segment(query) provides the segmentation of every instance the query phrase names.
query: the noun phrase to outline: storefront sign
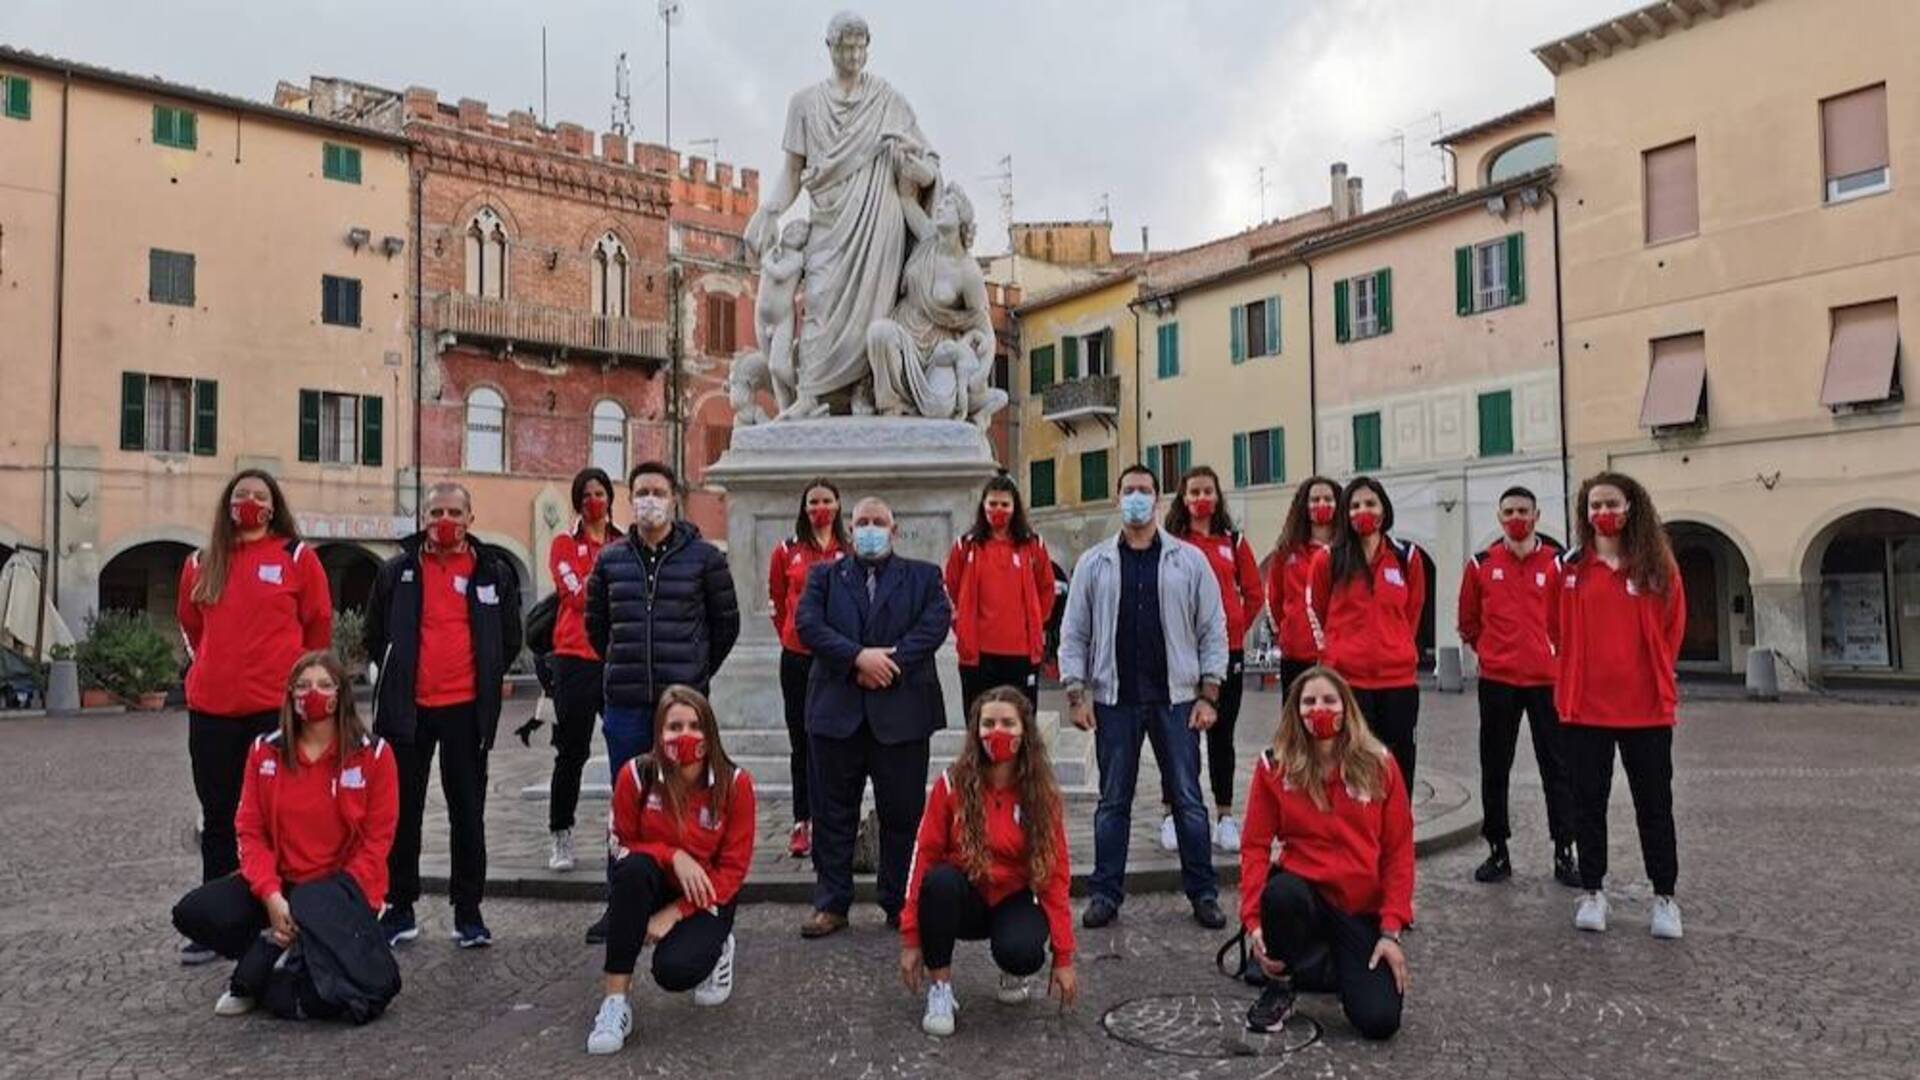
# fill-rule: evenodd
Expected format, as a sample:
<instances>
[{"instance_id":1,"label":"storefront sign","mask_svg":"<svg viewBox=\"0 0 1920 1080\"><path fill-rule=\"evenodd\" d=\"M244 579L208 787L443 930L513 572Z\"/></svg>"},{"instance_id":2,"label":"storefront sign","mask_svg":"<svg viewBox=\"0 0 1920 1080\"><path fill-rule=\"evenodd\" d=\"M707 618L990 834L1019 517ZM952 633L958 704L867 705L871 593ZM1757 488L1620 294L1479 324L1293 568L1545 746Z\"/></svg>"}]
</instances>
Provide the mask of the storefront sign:
<instances>
[{"instance_id":1,"label":"storefront sign","mask_svg":"<svg viewBox=\"0 0 1920 1080\"><path fill-rule=\"evenodd\" d=\"M403 539L416 531L414 520L409 517L374 515L334 514L298 514L297 519L303 536L313 540L343 540L388 541Z\"/></svg>"},{"instance_id":2,"label":"storefront sign","mask_svg":"<svg viewBox=\"0 0 1920 1080\"><path fill-rule=\"evenodd\" d=\"M1864 667L1889 667L1891 660L1885 578L1879 573L1829 574L1822 580L1822 641L1823 659L1830 664Z\"/></svg>"}]
</instances>

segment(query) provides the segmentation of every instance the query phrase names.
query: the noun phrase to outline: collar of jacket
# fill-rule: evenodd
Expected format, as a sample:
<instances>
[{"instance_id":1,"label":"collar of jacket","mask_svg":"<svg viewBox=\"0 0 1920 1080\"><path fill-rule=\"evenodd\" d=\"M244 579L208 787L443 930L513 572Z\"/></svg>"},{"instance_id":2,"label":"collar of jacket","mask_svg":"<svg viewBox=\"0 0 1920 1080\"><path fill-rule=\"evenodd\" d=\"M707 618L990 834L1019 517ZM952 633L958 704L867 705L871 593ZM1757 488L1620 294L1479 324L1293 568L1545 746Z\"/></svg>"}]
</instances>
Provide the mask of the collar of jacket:
<instances>
[{"instance_id":1,"label":"collar of jacket","mask_svg":"<svg viewBox=\"0 0 1920 1080\"><path fill-rule=\"evenodd\" d=\"M683 520L677 520L673 524L664 543L660 549L663 555L670 555L702 537L699 530L693 523ZM625 532L624 537L635 550L636 554L646 546L638 526Z\"/></svg>"},{"instance_id":2,"label":"collar of jacket","mask_svg":"<svg viewBox=\"0 0 1920 1080\"><path fill-rule=\"evenodd\" d=\"M583 517L576 515L575 522L568 534L577 541L586 539L586 524ZM606 543L610 544L620 539L625 534L610 520L606 523L607 537Z\"/></svg>"},{"instance_id":3,"label":"collar of jacket","mask_svg":"<svg viewBox=\"0 0 1920 1080\"><path fill-rule=\"evenodd\" d=\"M504 550L480 539L470 532L465 539L478 562L499 559ZM399 541L403 553L417 562L422 555L427 543L427 535L424 529Z\"/></svg>"}]
</instances>

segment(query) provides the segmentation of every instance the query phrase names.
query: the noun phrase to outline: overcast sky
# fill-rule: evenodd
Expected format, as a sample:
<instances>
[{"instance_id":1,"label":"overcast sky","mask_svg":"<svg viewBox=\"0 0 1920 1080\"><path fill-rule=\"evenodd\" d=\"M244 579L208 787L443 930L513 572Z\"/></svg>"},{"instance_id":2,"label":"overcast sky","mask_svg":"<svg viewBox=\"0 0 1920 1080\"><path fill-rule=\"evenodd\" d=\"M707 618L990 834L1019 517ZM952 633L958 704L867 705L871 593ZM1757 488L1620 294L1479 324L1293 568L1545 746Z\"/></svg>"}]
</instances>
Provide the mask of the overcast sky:
<instances>
[{"instance_id":1,"label":"overcast sky","mask_svg":"<svg viewBox=\"0 0 1920 1080\"><path fill-rule=\"evenodd\" d=\"M1449 130L1549 95L1553 84L1529 48L1633 7L1633 0L986 0L869 1L857 9L873 24L870 68L906 94L949 174L967 185L981 216L979 254L1004 247L996 179L1003 156L1012 156L1016 220L1093 217L1109 206L1119 248L1138 249L1141 225L1151 226L1154 249L1186 245L1249 226L1261 216L1260 168L1266 169L1265 211L1270 218L1325 204L1329 163L1344 159L1365 181L1368 206L1379 206L1401 182L1394 133L1405 131L1405 187L1415 194L1440 184L1434 116ZM548 118L607 127L616 54L629 52L638 137L662 138L664 41L657 0L334 0L296 5L274 0L5 0L0 5L0 42L266 101L277 80L329 74L395 87L428 85L445 100L480 97L497 112L541 104L540 30L548 28ZM787 98L796 88L825 77L824 27L845 0L680 0L684 12L673 31L673 134L683 152L712 154L693 140L717 139L721 159L772 172Z\"/></svg>"}]
</instances>

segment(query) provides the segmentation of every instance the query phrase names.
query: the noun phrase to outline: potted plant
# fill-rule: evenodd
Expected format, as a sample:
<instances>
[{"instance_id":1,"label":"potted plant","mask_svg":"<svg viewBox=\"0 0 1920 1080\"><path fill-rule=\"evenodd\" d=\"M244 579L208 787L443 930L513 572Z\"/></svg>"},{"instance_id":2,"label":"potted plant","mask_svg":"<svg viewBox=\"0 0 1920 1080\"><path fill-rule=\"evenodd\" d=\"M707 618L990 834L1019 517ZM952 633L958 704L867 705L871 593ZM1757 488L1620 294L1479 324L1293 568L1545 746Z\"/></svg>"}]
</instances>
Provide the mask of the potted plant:
<instances>
[{"instance_id":1,"label":"potted plant","mask_svg":"<svg viewBox=\"0 0 1920 1080\"><path fill-rule=\"evenodd\" d=\"M368 659L364 647L365 615L362 609L348 608L334 612L332 628L331 649L341 661L351 678L358 679L365 675Z\"/></svg>"},{"instance_id":2,"label":"potted plant","mask_svg":"<svg viewBox=\"0 0 1920 1080\"><path fill-rule=\"evenodd\" d=\"M171 642L141 613L124 611L105 611L88 619L86 636L75 651L82 685L143 710L154 711L164 707L166 688L178 678L178 663ZM90 703L83 693L83 707Z\"/></svg>"}]
</instances>

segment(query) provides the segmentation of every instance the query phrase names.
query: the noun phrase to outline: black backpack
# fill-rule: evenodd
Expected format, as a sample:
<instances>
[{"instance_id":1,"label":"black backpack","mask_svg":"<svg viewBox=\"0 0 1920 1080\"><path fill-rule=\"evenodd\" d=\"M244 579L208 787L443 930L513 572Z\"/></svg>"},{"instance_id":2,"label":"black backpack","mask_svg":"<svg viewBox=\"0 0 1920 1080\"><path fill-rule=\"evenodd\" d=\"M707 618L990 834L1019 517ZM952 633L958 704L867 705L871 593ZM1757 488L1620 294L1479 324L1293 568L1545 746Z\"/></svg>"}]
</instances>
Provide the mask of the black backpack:
<instances>
[{"instance_id":1,"label":"black backpack","mask_svg":"<svg viewBox=\"0 0 1920 1080\"><path fill-rule=\"evenodd\" d=\"M537 601L528 612L525 621L525 639L528 650L536 656L548 656L554 652L554 635L559 605L558 593L554 592Z\"/></svg>"}]
</instances>

